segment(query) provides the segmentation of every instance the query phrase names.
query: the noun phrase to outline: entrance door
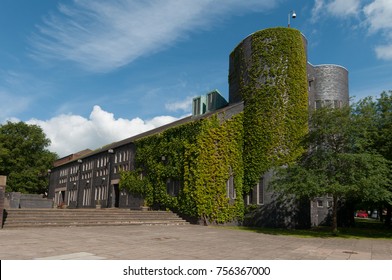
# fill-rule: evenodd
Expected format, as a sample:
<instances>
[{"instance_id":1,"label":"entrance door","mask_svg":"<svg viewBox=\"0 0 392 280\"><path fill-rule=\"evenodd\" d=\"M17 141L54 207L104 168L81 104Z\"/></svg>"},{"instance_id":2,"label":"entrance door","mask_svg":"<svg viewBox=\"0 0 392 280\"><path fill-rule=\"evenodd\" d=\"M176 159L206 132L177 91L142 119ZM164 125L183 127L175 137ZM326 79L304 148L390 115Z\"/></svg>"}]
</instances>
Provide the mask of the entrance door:
<instances>
[{"instance_id":1,"label":"entrance door","mask_svg":"<svg viewBox=\"0 0 392 280\"><path fill-rule=\"evenodd\" d=\"M118 209L119 205L120 197L119 184L115 184L113 185L114 195L114 207L117 207Z\"/></svg>"}]
</instances>

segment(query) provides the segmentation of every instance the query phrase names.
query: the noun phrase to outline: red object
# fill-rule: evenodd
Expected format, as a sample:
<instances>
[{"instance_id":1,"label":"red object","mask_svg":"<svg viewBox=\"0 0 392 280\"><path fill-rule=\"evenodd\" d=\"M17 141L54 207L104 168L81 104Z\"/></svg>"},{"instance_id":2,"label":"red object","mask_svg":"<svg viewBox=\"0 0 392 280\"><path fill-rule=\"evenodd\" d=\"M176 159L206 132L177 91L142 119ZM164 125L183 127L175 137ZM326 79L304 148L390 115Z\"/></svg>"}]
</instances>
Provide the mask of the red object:
<instances>
[{"instance_id":1,"label":"red object","mask_svg":"<svg viewBox=\"0 0 392 280\"><path fill-rule=\"evenodd\" d=\"M356 213L356 217L361 218L368 218L368 213L365 211L359 211Z\"/></svg>"}]
</instances>

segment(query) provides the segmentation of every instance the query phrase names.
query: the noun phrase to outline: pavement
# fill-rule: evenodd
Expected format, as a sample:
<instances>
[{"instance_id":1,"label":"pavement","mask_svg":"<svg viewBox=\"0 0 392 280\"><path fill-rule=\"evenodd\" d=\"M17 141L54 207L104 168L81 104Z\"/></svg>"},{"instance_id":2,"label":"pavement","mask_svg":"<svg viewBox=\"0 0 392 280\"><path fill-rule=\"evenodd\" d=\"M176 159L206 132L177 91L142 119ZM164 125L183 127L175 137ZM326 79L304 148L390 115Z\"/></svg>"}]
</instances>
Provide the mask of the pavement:
<instances>
[{"instance_id":1,"label":"pavement","mask_svg":"<svg viewBox=\"0 0 392 280\"><path fill-rule=\"evenodd\" d=\"M231 228L194 225L156 225L152 226L143 225L139 226L102 226L80 227L63 227L0 229L0 260L29 260L34 259L49 260L63 260L67 259L78 260L212 260L343 260L349 259L360 260L392 260L392 240L384 239L354 239L332 238L306 238L270 235L247 231L236 230Z\"/></svg>"}]
</instances>

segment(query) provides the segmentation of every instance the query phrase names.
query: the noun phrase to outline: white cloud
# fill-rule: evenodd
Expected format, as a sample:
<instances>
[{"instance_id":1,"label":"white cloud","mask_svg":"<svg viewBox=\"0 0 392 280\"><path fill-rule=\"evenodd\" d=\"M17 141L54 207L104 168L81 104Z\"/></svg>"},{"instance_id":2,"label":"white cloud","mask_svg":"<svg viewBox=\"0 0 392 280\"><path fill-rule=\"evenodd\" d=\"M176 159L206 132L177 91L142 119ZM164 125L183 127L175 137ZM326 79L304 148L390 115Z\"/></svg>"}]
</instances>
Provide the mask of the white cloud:
<instances>
[{"instance_id":1,"label":"white cloud","mask_svg":"<svg viewBox=\"0 0 392 280\"><path fill-rule=\"evenodd\" d=\"M392 60L392 44L388 44L390 45L384 45L378 46L375 48L376 54L378 58L388 60Z\"/></svg>"},{"instance_id":2,"label":"white cloud","mask_svg":"<svg viewBox=\"0 0 392 280\"><path fill-rule=\"evenodd\" d=\"M315 3L312 9L312 19L311 17L312 22L316 22L320 16L320 14L325 5L324 0L315 0Z\"/></svg>"},{"instance_id":3,"label":"white cloud","mask_svg":"<svg viewBox=\"0 0 392 280\"><path fill-rule=\"evenodd\" d=\"M74 0L70 5L58 5L58 11L47 16L41 25L37 26L38 31L31 37L34 50L31 54L38 59L44 60L49 58L75 62L89 71L98 72L107 72L128 64L139 57L148 55L159 51L186 37L189 33L202 28L207 28L219 19L234 13L238 14L245 11L255 10L260 11L274 6L279 1L261 0L250 0L246 1L230 0L152 0L148 1L136 0L115 0L111 1L97 0L88 0L82 1Z\"/></svg>"},{"instance_id":4,"label":"white cloud","mask_svg":"<svg viewBox=\"0 0 392 280\"><path fill-rule=\"evenodd\" d=\"M325 15L330 15L335 17L342 18L349 16L357 16L360 12L361 5L361 0L316 0L312 9L312 22L316 22L321 17Z\"/></svg>"},{"instance_id":5,"label":"white cloud","mask_svg":"<svg viewBox=\"0 0 392 280\"><path fill-rule=\"evenodd\" d=\"M366 16L366 23L371 33L376 33L380 31L388 43L381 45L375 47L375 51L378 58L388 60L392 60L392 1L388 0L375 0L363 8L364 15Z\"/></svg>"},{"instance_id":6,"label":"white cloud","mask_svg":"<svg viewBox=\"0 0 392 280\"><path fill-rule=\"evenodd\" d=\"M188 113L192 112L191 111L192 101L194 97L195 96L191 96L187 97L183 100L179 101L171 102L165 104L165 108L169 111L173 112L182 111Z\"/></svg>"},{"instance_id":7,"label":"white cloud","mask_svg":"<svg viewBox=\"0 0 392 280\"><path fill-rule=\"evenodd\" d=\"M343 17L351 15L356 15L360 12L360 8L361 0L336 0L332 1L326 5L328 11L333 15L339 17Z\"/></svg>"},{"instance_id":8,"label":"white cloud","mask_svg":"<svg viewBox=\"0 0 392 280\"><path fill-rule=\"evenodd\" d=\"M364 11L370 31L375 32L384 30L388 32L388 33L392 31L392 1L388 0L376 0L364 7L363 11Z\"/></svg>"},{"instance_id":9,"label":"white cloud","mask_svg":"<svg viewBox=\"0 0 392 280\"><path fill-rule=\"evenodd\" d=\"M34 119L29 120L25 123L39 125L43 130L46 135L51 141L50 150L57 153L61 156L63 156L83 150L87 148L94 149L113 142L119 141L177 120L177 118L168 116L159 116L149 120L144 120L137 118L131 120L120 118L116 119L113 113L107 112L95 105L88 119L77 115L60 115L45 121Z\"/></svg>"},{"instance_id":10,"label":"white cloud","mask_svg":"<svg viewBox=\"0 0 392 280\"><path fill-rule=\"evenodd\" d=\"M355 18L362 21L359 25L366 28L371 34L381 33L381 37L385 42L375 47L375 52L378 58L388 60L392 60L392 0L372 0L368 1L360 0L315 0L313 8L311 21L314 23L322 17L320 16L330 16L345 19ZM360 19L362 15L364 18Z\"/></svg>"}]
</instances>

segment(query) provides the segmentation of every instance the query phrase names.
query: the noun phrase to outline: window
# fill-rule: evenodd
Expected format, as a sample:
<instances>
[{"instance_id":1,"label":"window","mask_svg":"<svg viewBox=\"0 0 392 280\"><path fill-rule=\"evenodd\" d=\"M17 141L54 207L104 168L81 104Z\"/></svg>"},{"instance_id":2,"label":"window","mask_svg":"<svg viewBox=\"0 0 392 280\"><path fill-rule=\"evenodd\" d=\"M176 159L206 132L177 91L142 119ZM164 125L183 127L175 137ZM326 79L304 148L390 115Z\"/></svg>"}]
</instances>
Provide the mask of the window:
<instances>
[{"instance_id":1,"label":"window","mask_svg":"<svg viewBox=\"0 0 392 280\"><path fill-rule=\"evenodd\" d=\"M251 204L264 205L265 201L264 202L265 196L265 184L264 179L262 176L259 181L256 186L255 186L251 192L247 197L247 204Z\"/></svg>"},{"instance_id":2,"label":"window","mask_svg":"<svg viewBox=\"0 0 392 280\"><path fill-rule=\"evenodd\" d=\"M201 111L200 113L201 98L199 97L194 99L193 100L193 115L200 115Z\"/></svg>"},{"instance_id":3,"label":"window","mask_svg":"<svg viewBox=\"0 0 392 280\"><path fill-rule=\"evenodd\" d=\"M265 178L261 177L257 187L257 204L262 205L264 204L264 179Z\"/></svg>"},{"instance_id":4,"label":"window","mask_svg":"<svg viewBox=\"0 0 392 280\"><path fill-rule=\"evenodd\" d=\"M212 92L207 95L207 110L210 111L214 110L216 107L216 93L214 92Z\"/></svg>"},{"instance_id":5,"label":"window","mask_svg":"<svg viewBox=\"0 0 392 280\"><path fill-rule=\"evenodd\" d=\"M227 197L230 199L234 199L236 198L236 194L234 186L234 180L233 175L231 175L226 184L227 193Z\"/></svg>"},{"instance_id":6,"label":"window","mask_svg":"<svg viewBox=\"0 0 392 280\"><path fill-rule=\"evenodd\" d=\"M180 185L180 181L173 181L170 179L169 178L166 184L168 194L174 196L178 196L181 184Z\"/></svg>"},{"instance_id":7,"label":"window","mask_svg":"<svg viewBox=\"0 0 392 280\"><path fill-rule=\"evenodd\" d=\"M323 200L319 199L318 201L317 199L317 207L322 208L323 208Z\"/></svg>"},{"instance_id":8,"label":"window","mask_svg":"<svg viewBox=\"0 0 392 280\"><path fill-rule=\"evenodd\" d=\"M328 200L327 203L327 207L330 208L333 206L333 202L330 200Z\"/></svg>"},{"instance_id":9,"label":"window","mask_svg":"<svg viewBox=\"0 0 392 280\"><path fill-rule=\"evenodd\" d=\"M313 80L309 80L308 83L308 89L310 92L310 90L312 86Z\"/></svg>"}]
</instances>

